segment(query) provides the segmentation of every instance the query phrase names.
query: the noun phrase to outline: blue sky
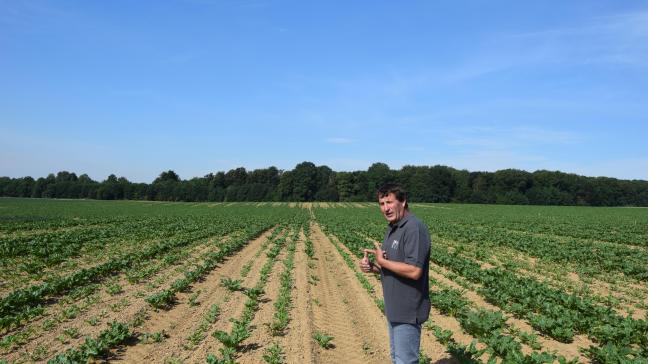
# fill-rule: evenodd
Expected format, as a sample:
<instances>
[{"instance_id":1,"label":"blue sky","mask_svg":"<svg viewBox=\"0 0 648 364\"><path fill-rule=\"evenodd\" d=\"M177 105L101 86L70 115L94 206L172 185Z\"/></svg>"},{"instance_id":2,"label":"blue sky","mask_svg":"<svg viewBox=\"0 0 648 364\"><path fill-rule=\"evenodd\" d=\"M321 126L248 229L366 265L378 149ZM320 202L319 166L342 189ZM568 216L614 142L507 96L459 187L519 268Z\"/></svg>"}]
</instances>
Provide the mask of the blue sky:
<instances>
[{"instance_id":1,"label":"blue sky","mask_svg":"<svg viewBox=\"0 0 648 364\"><path fill-rule=\"evenodd\" d=\"M0 177L43 176L63 169L103 180L111 173L139 182L151 182L160 172L173 168L183 179L242 166L249 170L274 166L286 170L305 160L337 171L366 170L373 162L385 162L394 170L406 165L447 165L461 169L491 171L508 168L558 170L585 175L648 180L648 7L648 3L636 1L411 1L207 1L68 1L0 0Z\"/></svg>"}]
</instances>

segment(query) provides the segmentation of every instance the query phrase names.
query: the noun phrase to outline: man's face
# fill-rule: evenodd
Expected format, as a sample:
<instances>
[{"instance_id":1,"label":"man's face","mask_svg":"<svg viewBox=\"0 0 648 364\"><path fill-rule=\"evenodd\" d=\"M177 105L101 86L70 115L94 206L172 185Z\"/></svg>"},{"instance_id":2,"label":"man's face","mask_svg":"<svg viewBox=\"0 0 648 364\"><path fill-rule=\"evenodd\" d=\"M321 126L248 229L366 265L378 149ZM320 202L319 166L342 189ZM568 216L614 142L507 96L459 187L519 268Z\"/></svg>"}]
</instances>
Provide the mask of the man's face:
<instances>
[{"instance_id":1,"label":"man's face","mask_svg":"<svg viewBox=\"0 0 648 364\"><path fill-rule=\"evenodd\" d=\"M394 194L391 193L387 195L379 198L379 203L381 211L384 216L390 224L396 223L404 216L405 212L405 207L406 201L398 201Z\"/></svg>"}]
</instances>

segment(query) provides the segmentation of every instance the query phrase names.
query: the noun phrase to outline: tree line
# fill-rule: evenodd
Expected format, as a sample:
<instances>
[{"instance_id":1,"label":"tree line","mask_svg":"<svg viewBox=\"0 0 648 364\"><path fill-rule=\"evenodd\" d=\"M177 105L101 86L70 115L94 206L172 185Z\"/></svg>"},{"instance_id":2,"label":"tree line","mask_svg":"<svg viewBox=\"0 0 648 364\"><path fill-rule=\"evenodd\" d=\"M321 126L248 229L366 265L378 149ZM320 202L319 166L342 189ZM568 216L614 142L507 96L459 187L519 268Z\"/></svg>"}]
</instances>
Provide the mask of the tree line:
<instances>
[{"instance_id":1,"label":"tree line","mask_svg":"<svg viewBox=\"0 0 648 364\"><path fill-rule=\"evenodd\" d=\"M184 180L172 170L163 172L151 183L135 183L112 174L104 181L95 181L85 174L78 176L74 173L63 171L36 179L29 177L18 178L0 177L0 196L44 198L79 198L113 200L196 201L298 201L375 201L375 190L385 182L399 182L410 192L410 202L442 202L549 205L622 206L648 206L648 180L622 180L605 177L588 177L556 171L541 170L533 172L514 169L501 170L494 172L472 172L441 165L429 166L405 166L398 170L393 170L385 163L374 163L366 171L336 172L327 166L317 166L311 162L302 162L290 170L283 170L273 167L248 171L243 167Z\"/></svg>"}]
</instances>

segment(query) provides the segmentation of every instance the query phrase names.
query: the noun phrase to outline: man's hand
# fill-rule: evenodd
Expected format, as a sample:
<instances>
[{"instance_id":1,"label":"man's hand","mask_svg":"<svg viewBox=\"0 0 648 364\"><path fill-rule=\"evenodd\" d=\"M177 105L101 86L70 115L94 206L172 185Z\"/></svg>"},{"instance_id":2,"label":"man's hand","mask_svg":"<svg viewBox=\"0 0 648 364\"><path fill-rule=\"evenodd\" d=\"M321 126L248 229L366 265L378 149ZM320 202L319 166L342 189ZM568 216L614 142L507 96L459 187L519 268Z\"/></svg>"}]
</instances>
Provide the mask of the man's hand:
<instances>
[{"instance_id":1,"label":"man's hand","mask_svg":"<svg viewBox=\"0 0 648 364\"><path fill-rule=\"evenodd\" d=\"M369 273L372 272L372 265L368 258L368 254L366 250L365 249L363 260L362 258L359 262L359 266L361 270L365 273Z\"/></svg>"},{"instance_id":2,"label":"man's hand","mask_svg":"<svg viewBox=\"0 0 648 364\"><path fill-rule=\"evenodd\" d=\"M376 258L376 264L382 269L386 269L391 271L395 273L400 276L414 280L416 280L420 278L422 274L422 268L412 265L401 262L387 260L386 252L382 250L381 246L378 242L374 242L375 250L369 249L364 249L365 257L369 254L374 254Z\"/></svg>"},{"instance_id":3,"label":"man's hand","mask_svg":"<svg viewBox=\"0 0 648 364\"><path fill-rule=\"evenodd\" d=\"M378 243L374 243L376 248L375 250L369 249L364 249L364 256L362 260L360 260L359 265L360 269L366 273L374 272L372 273L380 273L381 263L382 262L386 261L386 255L384 251L383 251ZM368 259L368 254L372 254L376 256L376 264L374 264Z\"/></svg>"},{"instance_id":4,"label":"man's hand","mask_svg":"<svg viewBox=\"0 0 648 364\"><path fill-rule=\"evenodd\" d=\"M365 256L367 256L367 254L372 254L374 255L376 259L376 263L380 266L381 266L387 261L387 257L386 252L382 250L381 246L378 242L374 242L375 249L374 250L370 249L364 249Z\"/></svg>"}]
</instances>

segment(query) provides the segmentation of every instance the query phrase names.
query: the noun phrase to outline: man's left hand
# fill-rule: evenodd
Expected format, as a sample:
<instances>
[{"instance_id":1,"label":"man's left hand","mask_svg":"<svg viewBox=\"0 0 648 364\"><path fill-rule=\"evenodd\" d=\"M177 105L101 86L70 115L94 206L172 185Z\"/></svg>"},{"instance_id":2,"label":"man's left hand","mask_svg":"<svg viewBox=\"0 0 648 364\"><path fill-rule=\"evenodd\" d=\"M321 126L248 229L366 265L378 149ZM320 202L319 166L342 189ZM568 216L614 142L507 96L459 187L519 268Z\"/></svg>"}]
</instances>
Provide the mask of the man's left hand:
<instances>
[{"instance_id":1,"label":"man's left hand","mask_svg":"<svg viewBox=\"0 0 648 364\"><path fill-rule=\"evenodd\" d=\"M380 267L387 259L386 252L382 250L381 246L378 242L374 242L375 250L369 249L364 249L364 253L374 254L376 258L376 262Z\"/></svg>"}]
</instances>

